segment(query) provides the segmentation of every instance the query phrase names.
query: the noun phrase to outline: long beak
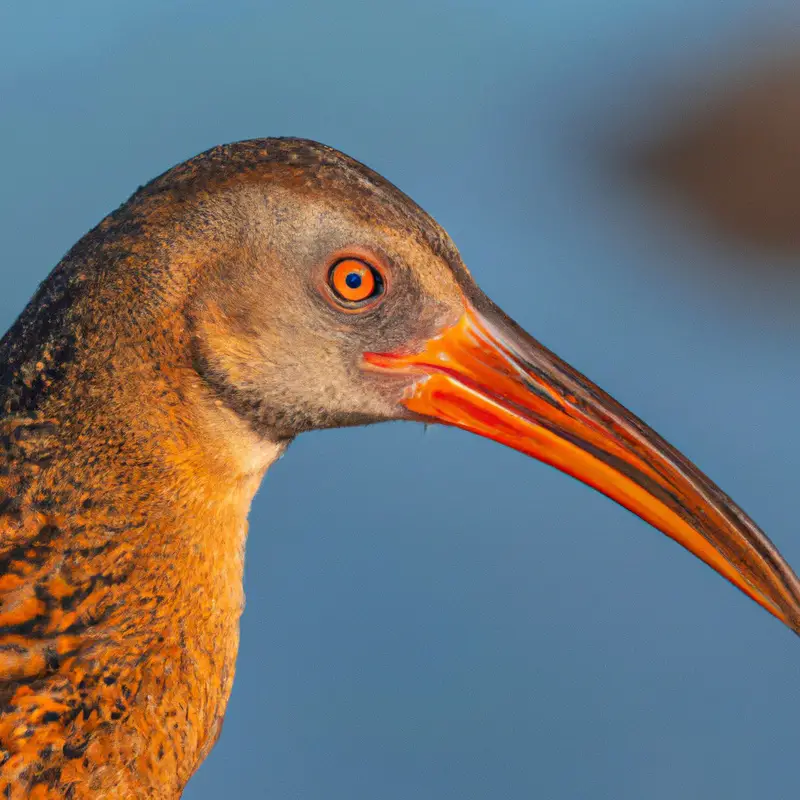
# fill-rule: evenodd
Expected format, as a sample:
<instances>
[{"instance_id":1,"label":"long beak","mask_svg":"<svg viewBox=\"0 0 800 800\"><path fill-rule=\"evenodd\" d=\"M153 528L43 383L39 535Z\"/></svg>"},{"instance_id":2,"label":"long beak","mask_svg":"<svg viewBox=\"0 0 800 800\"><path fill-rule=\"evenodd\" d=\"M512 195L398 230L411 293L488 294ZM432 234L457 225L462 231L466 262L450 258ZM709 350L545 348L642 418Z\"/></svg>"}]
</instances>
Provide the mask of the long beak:
<instances>
[{"instance_id":1,"label":"long beak","mask_svg":"<svg viewBox=\"0 0 800 800\"><path fill-rule=\"evenodd\" d=\"M500 442L562 470L607 495L682 545L796 632L800 634L800 581L769 539L739 507L685 457L612 398L532 338L488 302L481 313L468 303L463 317L415 354L364 354L372 368L421 374L401 402L420 419L456 426Z\"/></svg>"}]
</instances>

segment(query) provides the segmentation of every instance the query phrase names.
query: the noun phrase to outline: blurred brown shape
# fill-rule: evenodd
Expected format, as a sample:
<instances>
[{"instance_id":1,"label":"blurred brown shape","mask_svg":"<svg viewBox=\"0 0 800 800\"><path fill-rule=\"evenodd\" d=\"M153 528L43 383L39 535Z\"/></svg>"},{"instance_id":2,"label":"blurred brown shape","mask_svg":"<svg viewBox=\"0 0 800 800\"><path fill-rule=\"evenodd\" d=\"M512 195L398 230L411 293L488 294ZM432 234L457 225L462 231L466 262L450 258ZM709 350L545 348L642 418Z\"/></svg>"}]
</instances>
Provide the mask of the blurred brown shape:
<instances>
[{"instance_id":1,"label":"blurred brown shape","mask_svg":"<svg viewBox=\"0 0 800 800\"><path fill-rule=\"evenodd\" d=\"M668 123L647 145L636 160L637 172L667 191L692 210L699 211L720 235L731 237L740 242L781 254L800 254L800 53L796 49L791 57L736 70L716 85L689 99L690 111L683 107L682 119Z\"/></svg>"}]
</instances>

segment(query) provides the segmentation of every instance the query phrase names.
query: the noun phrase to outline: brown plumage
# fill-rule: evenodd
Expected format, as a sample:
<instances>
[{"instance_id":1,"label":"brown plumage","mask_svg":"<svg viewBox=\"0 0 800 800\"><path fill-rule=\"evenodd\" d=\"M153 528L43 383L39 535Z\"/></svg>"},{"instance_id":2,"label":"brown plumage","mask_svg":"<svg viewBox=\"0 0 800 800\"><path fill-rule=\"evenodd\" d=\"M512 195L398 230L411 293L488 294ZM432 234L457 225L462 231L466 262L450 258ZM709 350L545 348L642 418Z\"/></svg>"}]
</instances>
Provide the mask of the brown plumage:
<instances>
[{"instance_id":1,"label":"brown plumage","mask_svg":"<svg viewBox=\"0 0 800 800\"><path fill-rule=\"evenodd\" d=\"M449 238L427 214L376 173L328 147L307 141L272 139L215 148L155 179L82 239L54 270L0 344L0 779L0 798L175 798L216 741L232 683L242 601L242 570L249 504L266 470L298 432L396 419L443 421L495 438L579 476L671 535L796 630L800 618L796 578L763 534L716 487L640 422L513 325L474 286ZM378 282L374 295L356 302L338 296L329 270L345 257L370 266Z\"/></svg>"}]
</instances>

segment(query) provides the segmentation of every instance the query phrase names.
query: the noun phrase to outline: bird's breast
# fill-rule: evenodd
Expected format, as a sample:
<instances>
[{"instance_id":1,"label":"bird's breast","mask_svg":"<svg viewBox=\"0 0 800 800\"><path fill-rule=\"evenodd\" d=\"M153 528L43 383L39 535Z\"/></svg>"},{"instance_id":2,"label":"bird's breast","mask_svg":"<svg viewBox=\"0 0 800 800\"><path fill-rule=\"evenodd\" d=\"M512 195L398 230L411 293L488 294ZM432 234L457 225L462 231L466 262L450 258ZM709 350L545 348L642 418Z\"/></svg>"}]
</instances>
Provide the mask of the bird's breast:
<instances>
[{"instance_id":1,"label":"bird's breast","mask_svg":"<svg viewBox=\"0 0 800 800\"><path fill-rule=\"evenodd\" d=\"M6 468L0 479L0 789L10 797L95 797L103 791L122 797L175 797L212 746L220 726L233 681L243 600L242 580L248 509L264 470L246 474L221 471L215 462L205 463L184 450L180 462L160 471L131 457L104 463L73 449L59 452L57 426L44 426L35 434L18 426L4 436ZM50 454L36 465L34 455Z\"/></svg>"}]
</instances>

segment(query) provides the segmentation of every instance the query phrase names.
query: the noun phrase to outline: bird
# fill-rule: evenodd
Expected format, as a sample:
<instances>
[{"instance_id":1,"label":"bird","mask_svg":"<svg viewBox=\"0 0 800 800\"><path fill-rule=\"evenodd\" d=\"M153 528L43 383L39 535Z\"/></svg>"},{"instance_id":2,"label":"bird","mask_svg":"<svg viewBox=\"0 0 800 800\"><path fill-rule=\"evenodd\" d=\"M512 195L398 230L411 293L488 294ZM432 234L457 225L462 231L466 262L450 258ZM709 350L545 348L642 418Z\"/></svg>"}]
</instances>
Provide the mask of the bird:
<instances>
[{"instance_id":1,"label":"bird","mask_svg":"<svg viewBox=\"0 0 800 800\"><path fill-rule=\"evenodd\" d=\"M215 147L155 177L78 241L41 284L0 345L0 798L177 798L218 739L234 675L243 600L242 580L249 505L264 476L296 436L309 431L393 421L439 423L487 437L555 467L610 497L690 551L796 633L800 631L800 581L769 539L743 511L693 464L634 415L518 326L479 290L450 237L426 212L380 174L337 150L311 140L285 137L248 140Z\"/></svg>"}]
</instances>

